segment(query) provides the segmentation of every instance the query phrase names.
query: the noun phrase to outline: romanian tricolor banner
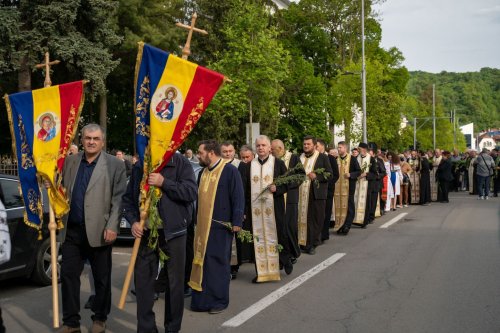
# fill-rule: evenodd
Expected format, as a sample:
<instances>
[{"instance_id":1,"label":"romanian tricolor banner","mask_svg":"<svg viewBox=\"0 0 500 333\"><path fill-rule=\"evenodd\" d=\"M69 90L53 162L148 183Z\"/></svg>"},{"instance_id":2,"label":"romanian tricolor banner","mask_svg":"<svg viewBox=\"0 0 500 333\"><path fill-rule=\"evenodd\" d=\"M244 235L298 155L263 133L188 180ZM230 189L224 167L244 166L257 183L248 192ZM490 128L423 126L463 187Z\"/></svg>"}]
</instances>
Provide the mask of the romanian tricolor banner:
<instances>
[{"instance_id":1,"label":"romanian tricolor banner","mask_svg":"<svg viewBox=\"0 0 500 333\"><path fill-rule=\"evenodd\" d=\"M175 56L159 49L143 43L139 43L139 47L136 67L135 82L136 89L135 96L136 136L136 149L143 164L146 155L149 164L149 169L156 173L168 163L170 158L182 144L193 129L223 82L224 76L218 73ZM145 164L145 172L148 172Z\"/></svg>"},{"instance_id":2,"label":"romanian tricolor banner","mask_svg":"<svg viewBox=\"0 0 500 333\"><path fill-rule=\"evenodd\" d=\"M68 201L62 184L62 170L69 147L75 136L84 99L83 81L69 83L5 96L13 143L13 150L18 162L18 170L25 207L25 221L28 225L40 230L42 226L42 201L38 178L42 178L51 181L51 187L48 192L50 202L55 214L59 218L69 211Z\"/></svg>"}]
</instances>

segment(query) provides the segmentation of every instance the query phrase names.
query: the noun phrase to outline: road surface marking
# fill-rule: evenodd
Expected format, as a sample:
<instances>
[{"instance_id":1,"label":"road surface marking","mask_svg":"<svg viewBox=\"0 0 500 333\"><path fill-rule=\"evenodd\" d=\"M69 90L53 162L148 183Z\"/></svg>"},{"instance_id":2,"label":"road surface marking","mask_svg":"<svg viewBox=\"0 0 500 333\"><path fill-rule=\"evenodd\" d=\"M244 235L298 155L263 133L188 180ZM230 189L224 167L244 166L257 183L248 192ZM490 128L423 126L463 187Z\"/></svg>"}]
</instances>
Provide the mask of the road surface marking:
<instances>
[{"instance_id":1,"label":"road surface marking","mask_svg":"<svg viewBox=\"0 0 500 333\"><path fill-rule=\"evenodd\" d=\"M129 256L131 255L131 253L121 252L112 252L113 255Z\"/></svg>"},{"instance_id":2,"label":"road surface marking","mask_svg":"<svg viewBox=\"0 0 500 333\"><path fill-rule=\"evenodd\" d=\"M384 224L379 227L380 228L387 228L393 224L397 222L402 218L408 214L409 213L402 213L400 214Z\"/></svg>"},{"instance_id":3,"label":"road surface marking","mask_svg":"<svg viewBox=\"0 0 500 333\"><path fill-rule=\"evenodd\" d=\"M295 289L308 280L333 264L343 257L346 253L336 253L324 261L304 273L290 282L266 296L246 309L244 310L234 317L222 324L223 327L238 327L251 318L287 294Z\"/></svg>"}]
</instances>

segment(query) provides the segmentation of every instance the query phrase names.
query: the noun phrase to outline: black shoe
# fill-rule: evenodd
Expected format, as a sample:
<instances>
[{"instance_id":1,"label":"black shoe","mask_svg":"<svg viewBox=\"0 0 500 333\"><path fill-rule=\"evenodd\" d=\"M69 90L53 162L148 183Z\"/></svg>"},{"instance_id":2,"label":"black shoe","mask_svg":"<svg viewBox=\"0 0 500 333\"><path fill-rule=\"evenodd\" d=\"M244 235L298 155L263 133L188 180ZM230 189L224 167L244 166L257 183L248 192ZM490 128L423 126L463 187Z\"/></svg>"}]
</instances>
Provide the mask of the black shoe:
<instances>
[{"instance_id":1,"label":"black shoe","mask_svg":"<svg viewBox=\"0 0 500 333\"><path fill-rule=\"evenodd\" d=\"M130 292L132 295L136 296L136 292L135 289L131 289Z\"/></svg>"},{"instance_id":2,"label":"black shoe","mask_svg":"<svg viewBox=\"0 0 500 333\"><path fill-rule=\"evenodd\" d=\"M95 298L95 295L90 295L87 301L84 306L85 309L91 309Z\"/></svg>"},{"instance_id":3,"label":"black shoe","mask_svg":"<svg viewBox=\"0 0 500 333\"><path fill-rule=\"evenodd\" d=\"M258 277L257 276L252 279L252 283L256 284L260 282L257 281Z\"/></svg>"},{"instance_id":4,"label":"black shoe","mask_svg":"<svg viewBox=\"0 0 500 333\"><path fill-rule=\"evenodd\" d=\"M361 227L362 229L366 229L367 227L367 223L364 223Z\"/></svg>"},{"instance_id":5,"label":"black shoe","mask_svg":"<svg viewBox=\"0 0 500 333\"><path fill-rule=\"evenodd\" d=\"M235 280L237 277L237 275L238 271L231 271L231 280Z\"/></svg>"},{"instance_id":6,"label":"black shoe","mask_svg":"<svg viewBox=\"0 0 500 333\"><path fill-rule=\"evenodd\" d=\"M211 309L207 312L210 314L218 314L223 312L226 308L213 308L215 309Z\"/></svg>"},{"instance_id":7,"label":"black shoe","mask_svg":"<svg viewBox=\"0 0 500 333\"><path fill-rule=\"evenodd\" d=\"M192 294L192 289L190 287L186 287L184 290L184 298L187 298L191 296Z\"/></svg>"},{"instance_id":8,"label":"black shoe","mask_svg":"<svg viewBox=\"0 0 500 333\"><path fill-rule=\"evenodd\" d=\"M284 266L285 273L288 275L290 275L293 271L293 265L291 261L289 260Z\"/></svg>"},{"instance_id":9,"label":"black shoe","mask_svg":"<svg viewBox=\"0 0 500 333\"><path fill-rule=\"evenodd\" d=\"M297 263L297 258L291 258L291 262L293 265Z\"/></svg>"},{"instance_id":10,"label":"black shoe","mask_svg":"<svg viewBox=\"0 0 500 333\"><path fill-rule=\"evenodd\" d=\"M350 228L342 228L341 231L341 235L342 235L346 236L349 232Z\"/></svg>"},{"instance_id":11,"label":"black shoe","mask_svg":"<svg viewBox=\"0 0 500 333\"><path fill-rule=\"evenodd\" d=\"M316 253L315 249L316 248L312 247L307 251L307 254L311 255L315 255Z\"/></svg>"}]
</instances>

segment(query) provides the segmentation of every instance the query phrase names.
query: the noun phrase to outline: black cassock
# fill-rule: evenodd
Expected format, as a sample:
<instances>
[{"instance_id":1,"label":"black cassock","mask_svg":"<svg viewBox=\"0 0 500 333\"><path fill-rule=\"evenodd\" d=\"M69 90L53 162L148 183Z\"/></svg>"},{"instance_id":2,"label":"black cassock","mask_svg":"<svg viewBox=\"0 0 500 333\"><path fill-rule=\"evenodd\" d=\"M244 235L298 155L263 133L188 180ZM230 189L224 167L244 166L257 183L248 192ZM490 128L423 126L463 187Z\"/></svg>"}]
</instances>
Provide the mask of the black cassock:
<instances>
[{"instance_id":1,"label":"black cassock","mask_svg":"<svg viewBox=\"0 0 500 333\"><path fill-rule=\"evenodd\" d=\"M321 239L325 240L329 239L329 228L334 225L331 223L331 219L333 207L333 201L335 190L335 184L339 178L339 171L337 161L337 159L331 155L327 155L332 169L332 173L328 179L328 186L326 202L325 207L325 213L324 222L323 226Z\"/></svg>"},{"instance_id":2,"label":"black cassock","mask_svg":"<svg viewBox=\"0 0 500 333\"><path fill-rule=\"evenodd\" d=\"M310 189L307 216L307 241L306 250L321 244L322 231L325 218L325 210L328 188L328 179L323 175L318 174L316 180L318 181L311 182ZM331 175L333 174L330 162L327 155L320 153L316 160L313 170L322 169Z\"/></svg>"},{"instance_id":3,"label":"black cassock","mask_svg":"<svg viewBox=\"0 0 500 333\"><path fill-rule=\"evenodd\" d=\"M290 253L286 246L287 242L285 216L285 206L284 195L287 191L287 185L279 185L273 194L274 208L278 242L283 248L279 255L280 266L286 264L290 259ZM245 207L246 216L245 225L250 231L252 230L251 197L251 163L245 165L243 181L244 179ZM281 160L275 157L275 161L273 175L273 179L274 179L281 175L285 174L287 170L285 163ZM269 157L262 161L257 157L257 161L262 165L268 162Z\"/></svg>"},{"instance_id":4,"label":"black cassock","mask_svg":"<svg viewBox=\"0 0 500 333\"><path fill-rule=\"evenodd\" d=\"M351 156L350 160L349 173L349 186L348 207L346 217L343 227L338 231L341 232L341 230L347 231L350 229L355 216L355 207L354 198L356 187L356 183L358 178L361 173L361 169L358 162L356 157ZM342 158L339 156L338 164ZM344 177L344 175L339 175L339 177Z\"/></svg>"},{"instance_id":5,"label":"black cassock","mask_svg":"<svg viewBox=\"0 0 500 333\"><path fill-rule=\"evenodd\" d=\"M286 206L285 219L287 238L287 243L282 246L288 246L289 251L292 258L297 258L301 255L300 248L298 242L298 212L299 190L300 182L295 184L289 184L287 193ZM300 159L298 155L292 154L289 164L289 170L295 167L299 162L300 164Z\"/></svg>"},{"instance_id":6,"label":"black cassock","mask_svg":"<svg viewBox=\"0 0 500 333\"><path fill-rule=\"evenodd\" d=\"M230 263L232 242L234 234L225 226L215 221L230 222L234 226L242 226L245 201L242 180L237 168L230 164L226 164L219 180L215 199L211 225L203 266L202 292L192 291L191 309L195 311L208 311L212 309L226 309L229 303L229 287L231 276L231 270Z\"/></svg>"},{"instance_id":7,"label":"black cassock","mask_svg":"<svg viewBox=\"0 0 500 333\"><path fill-rule=\"evenodd\" d=\"M422 158L421 160L420 179L420 204L424 204L432 202L431 201L431 187L430 172L432 168L432 164L430 164L427 158Z\"/></svg>"},{"instance_id":8,"label":"black cassock","mask_svg":"<svg viewBox=\"0 0 500 333\"><path fill-rule=\"evenodd\" d=\"M372 189L371 198L369 221L370 223L374 221L377 205L377 200L381 199L380 200L381 215L384 210L385 205L385 201L382 201L381 197L381 193L383 188L383 180L387 173L385 168L384 161L376 156L375 161L377 174L375 179L375 183Z\"/></svg>"},{"instance_id":9,"label":"black cassock","mask_svg":"<svg viewBox=\"0 0 500 333\"><path fill-rule=\"evenodd\" d=\"M365 226L373 221L375 217L376 204L377 202L379 189L378 174L378 164L375 158L372 156L370 159L370 166L367 172L366 178L368 182L367 194L366 203L365 214L363 226Z\"/></svg>"}]
</instances>

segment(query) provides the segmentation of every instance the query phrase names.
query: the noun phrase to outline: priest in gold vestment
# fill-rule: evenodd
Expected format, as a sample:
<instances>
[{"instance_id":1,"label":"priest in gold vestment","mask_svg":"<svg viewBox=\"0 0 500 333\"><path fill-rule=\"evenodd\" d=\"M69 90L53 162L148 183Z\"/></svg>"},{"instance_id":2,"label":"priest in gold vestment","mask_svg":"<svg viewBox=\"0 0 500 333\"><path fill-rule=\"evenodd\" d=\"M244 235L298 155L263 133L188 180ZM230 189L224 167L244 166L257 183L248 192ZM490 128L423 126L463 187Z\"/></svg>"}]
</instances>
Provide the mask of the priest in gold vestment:
<instances>
[{"instance_id":1,"label":"priest in gold vestment","mask_svg":"<svg viewBox=\"0 0 500 333\"><path fill-rule=\"evenodd\" d=\"M247 221L251 221L255 256L256 277L251 281L255 283L280 280L280 268L284 267L288 274L293 269L289 251L282 245L286 243L285 206L284 195L287 190L287 185L278 186L273 183L275 178L286 173L285 163L271 155L271 144L268 136L260 135L255 141L257 156L248 164L244 181L246 205L245 211L251 215L246 217Z\"/></svg>"},{"instance_id":2,"label":"priest in gold vestment","mask_svg":"<svg viewBox=\"0 0 500 333\"><path fill-rule=\"evenodd\" d=\"M212 314L220 313L228 307L229 301L229 286L231 274L230 262L233 233L240 231L243 222L244 202L245 204L243 186L240 174L237 168L227 161L221 158L220 147L215 140L207 140L200 143L198 151L199 164L204 167L199 177L197 223L194 240L194 257L189 285L193 289L192 294L191 309L195 311L207 311Z\"/></svg>"}]
</instances>

